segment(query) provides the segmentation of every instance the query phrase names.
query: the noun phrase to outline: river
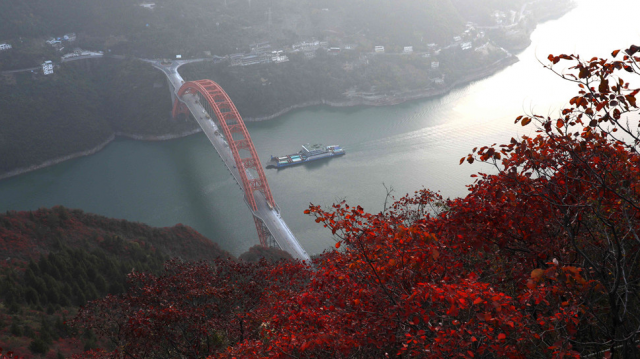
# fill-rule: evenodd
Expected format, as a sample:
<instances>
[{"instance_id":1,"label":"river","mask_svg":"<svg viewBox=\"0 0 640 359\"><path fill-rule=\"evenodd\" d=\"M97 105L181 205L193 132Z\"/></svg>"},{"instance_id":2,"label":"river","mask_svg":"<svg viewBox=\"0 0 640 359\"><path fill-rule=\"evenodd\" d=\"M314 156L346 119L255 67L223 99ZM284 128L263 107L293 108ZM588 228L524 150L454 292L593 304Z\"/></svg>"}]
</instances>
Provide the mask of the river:
<instances>
[{"instance_id":1,"label":"river","mask_svg":"<svg viewBox=\"0 0 640 359\"><path fill-rule=\"evenodd\" d=\"M464 196L472 173L492 170L478 165L459 165L459 159L469 153L473 147L508 142L511 137L529 133L530 129L512 123L517 115L534 110L541 115L556 114L576 91L576 86L562 81L541 66L538 59L544 62L549 53L577 53L586 58L609 55L612 50L640 43L640 29L635 18L640 11L640 2L632 0L611 0L604 3L599 0L579 0L576 8L561 18L539 25L532 35L532 45L517 55L521 61L487 78L462 86L441 97L388 107L331 108L319 106L293 112L272 120L247 125L260 157L265 163L271 155L297 152L302 143L313 142L342 145L348 151L346 156L304 166L265 171L273 194L282 211L282 215L300 242L310 254L320 253L334 243L331 233L302 213L310 203L326 206L344 199L375 213L382 209L386 193L383 183L398 197L424 187L439 191L445 197ZM0 181L0 210L23 210L62 205L108 216L142 222L155 226L170 226L180 223L191 226L236 256L258 242L251 216L242 199L242 193L203 134L162 142L144 142L118 139L97 154Z\"/></svg>"}]
</instances>

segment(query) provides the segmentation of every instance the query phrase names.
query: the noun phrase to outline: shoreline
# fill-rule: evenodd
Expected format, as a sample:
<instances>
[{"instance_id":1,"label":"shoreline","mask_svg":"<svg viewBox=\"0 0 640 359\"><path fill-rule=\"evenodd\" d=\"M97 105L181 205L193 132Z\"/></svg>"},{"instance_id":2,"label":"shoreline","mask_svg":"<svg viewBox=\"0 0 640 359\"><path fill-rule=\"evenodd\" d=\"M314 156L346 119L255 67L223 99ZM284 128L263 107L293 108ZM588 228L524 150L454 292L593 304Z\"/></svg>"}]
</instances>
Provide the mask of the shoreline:
<instances>
[{"instance_id":1,"label":"shoreline","mask_svg":"<svg viewBox=\"0 0 640 359\"><path fill-rule=\"evenodd\" d=\"M76 158L91 155L97 153L105 147L115 139L115 134L111 134L107 139L96 146L92 148L87 150L74 153L64 156L48 160L38 164L26 167L18 168L2 174L0 174L0 180L16 176L22 174L40 169L58 164L65 161Z\"/></svg>"},{"instance_id":2,"label":"shoreline","mask_svg":"<svg viewBox=\"0 0 640 359\"><path fill-rule=\"evenodd\" d=\"M0 180L6 179L30 172L49 167L73 159L92 155L102 150L109 144L119 137L121 137L141 141L162 141L186 137L203 131L199 128L196 129L176 134L169 134L157 136L145 135L137 135L118 132L114 132L104 141L92 148L60 157L48 160L38 164L26 167L19 168L0 174Z\"/></svg>"},{"instance_id":3,"label":"shoreline","mask_svg":"<svg viewBox=\"0 0 640 359\"><path fill-rule=\"evenodd\" d=\"M375 100L369 100L361 97L344 101L328 101L323 99L310 101L290 106L270 115L253 118L242 118L246 122L258 122L270 120L276 118L294 110L319 105L334 107L375 106L391 106L414 100L423 100L444 95L448 93L457 87L488 77L519 61L516 55L512 55L468 74L450 84L441 88L430 88L405 92L398 95L387 95ZM35 165L19 168L0 174L0 180L2 180L58 164L76 158L92 155L102 150L109 144L119 137L140 141L163 141L186 137L201 132L203 130L199 127L195 129L176 134L154 135L144 135L114 132L103 142L90 149L51 159Z\"/></svg>"},{"instance_id":4,"label":"shoreline","mask_svg":"<svg viewBox=\"0 0 640 359\"><path fill-rule=\"evenodd\" d=\"M198 133L202 132L202 130L199 126L198 128L191 130L175 134L155 135L144 135L132 134L120 132L115 132L115 136L118 137L129 138L127 139L142 141L163 141L181 138L189 136Z\"/></svg>"},{"instance_id":5,"label":"shoreline","mask_svg":"<svg viewBox=\"0 0 640 359\"><path fill-rule=\"evenodd\" d=\"M246 122L259 122L273 119L295 110L313 106L322 105L333 107L376 106L391 106L414 100L424 100L445 95L457 87L488 77L518 62L518 57L514 54L497 61L492 64L466 74L452 83L440 88L429 88L407 91L398 94L388 95L383 95L373 101L363 97L356 97L343 101L329 101L322 99L309 101L287 107L273 114L264 116L242 118ZM175 134L155 135L144 135L114 132L103 142L90 149L45 161L39 164L15 169L4 173L0 173L0 180L16 176L33 171L58 164L71 159L87 156L97 153L118 137L141 141L162 141L186 137L203 131L200 127L196 129ZM542 23L560 18L576 7L575 2L570 2L569 6L557 11L546 14L537 19L535 26L529 30L527 41L511 51L519 53L531 45L531 33Z\"/></svg>"},{"instance_id":6,"label":"shoreline","mask_svg":"<svg viewBox=\"0 0 640 359\"><path fill-rule=\"evenodd\" d=\"M258 122L270 120L283 115L291 111L312 106L323 105L334 107L375 106L391 106L414 100L424 100L445 95L457 87L463 85L491 76L500 71L520 61L515 55L511 55L492 64L465 75L452 83L440 88L430 88L407 91L397 95L385 95L375 100L370 100L361 97L355 98L345 101L329 101L324 99L309 101L287 107L273 114L264 116L243 118L243 122Z\"/></svg>"}]
</instances>

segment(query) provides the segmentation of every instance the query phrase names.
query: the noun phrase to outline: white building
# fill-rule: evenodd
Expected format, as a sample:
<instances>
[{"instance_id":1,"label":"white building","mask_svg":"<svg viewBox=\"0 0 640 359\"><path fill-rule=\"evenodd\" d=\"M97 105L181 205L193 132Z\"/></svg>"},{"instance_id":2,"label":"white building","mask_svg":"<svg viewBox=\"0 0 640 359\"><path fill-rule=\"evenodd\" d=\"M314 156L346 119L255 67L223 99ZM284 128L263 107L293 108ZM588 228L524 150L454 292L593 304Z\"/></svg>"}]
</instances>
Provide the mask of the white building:
<instances>
[{"instance_id":1,"label":"white building","mask_svg":"<svg viewBox=\"0 0 640 359\"><path fill-rule=\"evenodd\" d=\"M431 67L432 69L436 69L439 68L439 63L438 61L435 61L431 62Z\"/></svg>"},{"instance_id":2,"label":"white building","mask_svg":"<svg viewBox=\"0 0 640 359\"><path fill-rule=\"evenodd\" d=\"M156 7L156 4L154 3L142 3L138 6L152 10Z\"/></svg>"},{"instance_id":3,"label":"white building","mask_svg":"<svg viewBox=\"0 0 640 359\"><path fill-rule=\"evenodd\" d=\"M42 64L43 74L45 75L49 75L54 73L52 61L46 61Z\"/></svg>"},{"instance_id":4,"label":"white building","mask_svg":"<svg viewBox=\"0 0 640 359\"><path fill-rule=\"evenodd\" d=\"M277 63L285 62L289 61L288 56L284 55L284 51L283 50L280 50L276 51L272 51L272 55L271 60L272 62Z\"/></svg>"},{"instance_id":5,"label":"white building","mask_svg":"<svg viewBox=\"0 0 640 359\"><path fill-rule=\"evenodd\" d=\"M472 43L470 42L465 42L460 45L462 50L468 50L472 48Z\"/></svg>"},{"instance_id":6,"label":"white building","mask_svg":"<svg viewBox=\"0 0 640 359\"><path fill-rule=\"evenodd\" d=\"M6 43L2 43L1 45L0 43L0 51L4 50L8 50L12 48L12 46L11 45Z\"/></svg>"},{"instance_id":7,"label":"white building","mask_svg":"<svg viewBox=\"0 0 640 359\"><path fill-rule=\"evenodd\" d=\"M303 42L291 45L293 50L310 51L314 51L318 49L321 46L319 41L312 41L308 42L304 41Z\"/></svg>"},{"instance_id":8,"label":"white building","mask_svg":"<svg viewBox=\"0 0 640 359\"><path fill-rule=\"evenodd\" d=\"M403 53L408 54L413 53L413 46L405 46L403 49Z\"/></svg>"},{"instance_id":9,"label":"white building","mask_svg":"<svg viewBox=\"0 0 640 359\"><path fill-rule=\"evenodd\" d=\"M384 47L385 46L375 46L374 49L375 53L383 53L385 52Z\"/></svg>"},{"instance_id":10,"label":"white building","mask_svg":"<svg viewBox=\"0 0 640 359\"><path fill-rule=\"evenodd\" d=\"M76 40L76 34L74 33L68 33L63 36L63 40L67 41L72 42Z\"/></svg>"}]
</instances>

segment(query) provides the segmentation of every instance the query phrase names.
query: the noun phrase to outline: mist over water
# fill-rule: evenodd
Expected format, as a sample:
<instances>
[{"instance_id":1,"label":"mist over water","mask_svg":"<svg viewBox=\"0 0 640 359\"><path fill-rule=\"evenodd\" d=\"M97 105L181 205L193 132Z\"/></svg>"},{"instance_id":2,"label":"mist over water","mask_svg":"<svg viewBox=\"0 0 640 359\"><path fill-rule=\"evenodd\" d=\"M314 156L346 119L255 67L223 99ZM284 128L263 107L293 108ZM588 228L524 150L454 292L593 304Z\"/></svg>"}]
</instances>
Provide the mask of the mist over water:
<instances>
[{"instance_id":1,"label":"mist over water","mask_svg":"<svg viewBox=\"0 0 640 359\"><path fill-rule=\"evenodd\" d=\"M326 206L343 199L373 212L381 211L385 196L384 184L393 188L396 198L424 187L440 191L444 197L464 196L471 174L492 169L481 165L458 165L459 159L469 153L473 147L508 142L510 138L529 133L534 129L513 124L514 118L523 112L555 115L577 91L577 86L561 80L541 65L549 54L578 53L584 58L609 56L612 50L640 43L640 29L634 16L640 12L640 2L629 0L581 0L575 9L560 19L541 24L532 35L532 45L518 55L519 62L488 78L458 88L445 96L388 107L331 108L319 106L290 113L275 120L247 125L263 164L269 160L269 156L297 152L303 143L318 142L343 145L347 152L346 156L304 166L265 171L272 191L285 219L300 242L310 254L319 253L333 244L330 233L301 212L311 203ZM257 242L254 225L239 189L204 135L196 135L187 138L164 142L142 142L118 140L96 155L75 160L0 182L0 210L23 210L62 205L112 217L144 222L154 226L190 225L237 256Z\"/></svg>"}]
</instances>

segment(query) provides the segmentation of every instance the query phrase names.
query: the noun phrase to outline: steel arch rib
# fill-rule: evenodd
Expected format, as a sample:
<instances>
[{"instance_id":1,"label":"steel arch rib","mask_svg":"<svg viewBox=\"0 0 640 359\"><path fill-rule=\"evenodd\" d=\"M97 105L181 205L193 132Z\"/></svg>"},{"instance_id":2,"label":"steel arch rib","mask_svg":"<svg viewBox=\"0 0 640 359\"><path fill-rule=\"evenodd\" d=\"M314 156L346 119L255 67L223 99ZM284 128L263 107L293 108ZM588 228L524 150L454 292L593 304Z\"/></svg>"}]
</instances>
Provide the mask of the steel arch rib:
<instances>
[{"instance_id":1,"label":"steel arch rib","mask_svg":"<svg viewBox=\"0 0 640 359\"><path fill-rule=\"evenodd\" d=\"M213 110L230 148L240 176L248 203L253 211L257 211L257 206L254 191L258 190L263 193L266 199L274 209L276 206L273 197L256 151L245 125L240 115L235 106L225 91L216 83L210 80L200 80L185 82L178 91L178 97L182 97L186 93L199 93L208 103ZM258 179L249 179L245 169L254 169L258 175ZM245 158L240 157L239 149L249 150L250 156ZM233 133L237 133L241 134L243 138L237 140L232 137ZM177 106L182 103L176 102L174 109L174 114L178 111Z\"/></svg>"}]
</instances>

